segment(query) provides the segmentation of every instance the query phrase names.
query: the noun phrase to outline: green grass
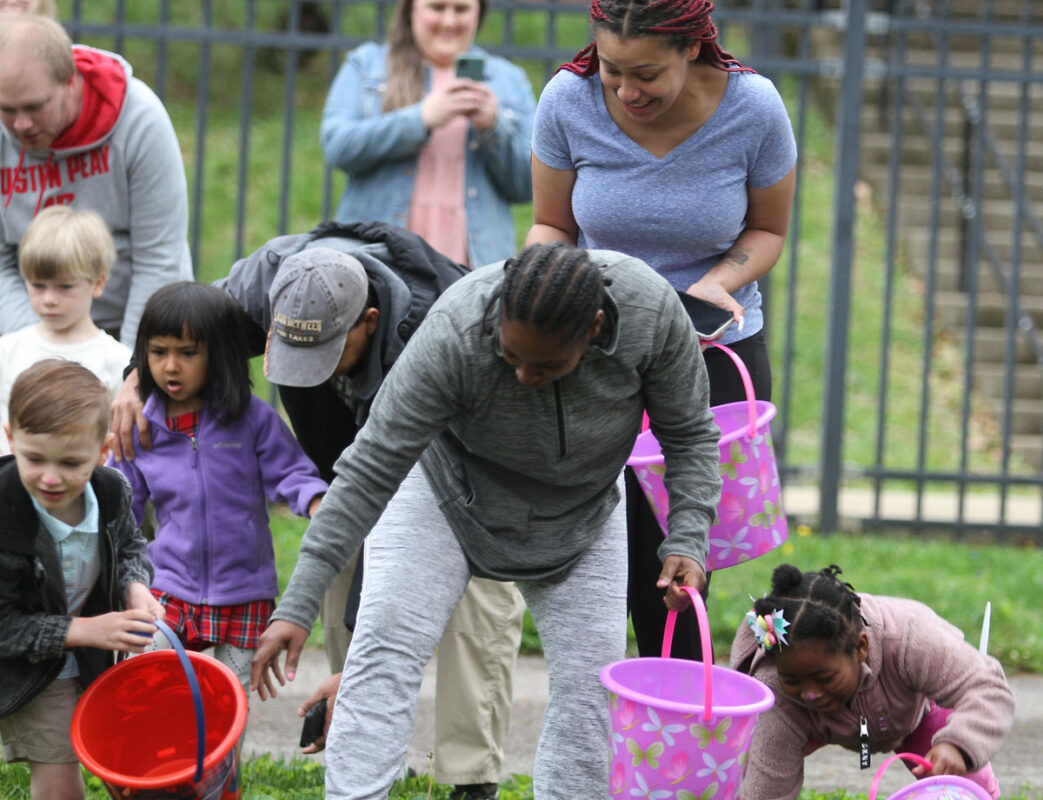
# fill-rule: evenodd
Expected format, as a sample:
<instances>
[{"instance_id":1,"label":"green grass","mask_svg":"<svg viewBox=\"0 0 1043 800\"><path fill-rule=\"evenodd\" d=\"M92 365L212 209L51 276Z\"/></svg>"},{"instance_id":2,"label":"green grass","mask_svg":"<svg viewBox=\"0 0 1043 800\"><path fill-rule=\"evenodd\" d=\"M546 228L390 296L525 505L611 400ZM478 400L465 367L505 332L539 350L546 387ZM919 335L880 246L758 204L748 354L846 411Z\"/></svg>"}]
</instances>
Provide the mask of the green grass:
<instances>
[{"instance_id":1,"label":"green grass","mask_svg":"<svg viewBox=\"0 0 1043 800\"><path fill-rule=\"evenodd\" d=\"M319 800L324 797L324 768L314 761L298 759L287 762L262 756L244 762L242 770L242 800ZM435 784L429 776L422 775L397 782L389 793L390 800L448 800L451 787ZM5 764L0 761L0 800L29 800L28 770L25 764ZM533 800L532 782L529 776L515 775L500 785L500 800ZM810 790L802 790L799 800L865 800L866 794L838 790L826 793ZM84 771L88 800L108 800L109 796L98 779ZM1042 789L1025 786L1012 791L1008 789L1004 796L1010 800L1040 800L1043 796Z\"/></svg>"}]
</instances>

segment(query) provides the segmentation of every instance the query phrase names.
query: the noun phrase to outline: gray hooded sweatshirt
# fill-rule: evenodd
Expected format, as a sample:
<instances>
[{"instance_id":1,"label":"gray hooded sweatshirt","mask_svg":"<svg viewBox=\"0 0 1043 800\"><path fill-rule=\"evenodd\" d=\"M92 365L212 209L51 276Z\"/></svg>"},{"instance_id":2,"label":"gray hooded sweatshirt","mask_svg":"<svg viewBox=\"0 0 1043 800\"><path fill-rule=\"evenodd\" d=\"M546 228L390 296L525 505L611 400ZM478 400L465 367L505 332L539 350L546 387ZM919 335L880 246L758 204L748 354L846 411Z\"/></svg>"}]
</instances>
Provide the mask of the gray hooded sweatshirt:
<instances>
[{"instance_id":1,"label":"gray hooded sweatshirt","mask_svg":"<svg viewBox=\"0 0 1043 800\"><path fill-rule=\"evenodd\" d=\"M18 267L18 246L28 226L39 211L56 203L97 212L108 226L115 242L116 258L103 294L92 303L91 317L100 328L119 331L120 340L132 348L144 304L156 289L173 282L193 279L187 236L188 204L184 167L174 129L162 103L146 85L132 76L131 66L116 54L76 44L73 48L74 64L84 83L84 100L79 118L46 151L27 151L0 125L0 334L9 333L36 322Z\"/></svg>"},{"instance_id":2,"label":"gray hooded sweatshirt","mask_svg":"<svg viewBox=\"0 0 1043 800\"><path fill-rule=\"evenodd\" d=\"M720 494L718 430L708 406L708 380L694 330L673 288L640 260L609 251L590 252L608 279L605 325L574 370L545 388L523 386L500 353L498 292L503 278L502 262L477 269L448 288L432 308L390 372L375 399L368 422L335 464L336 478L304 536L296 569L274 616L310 629L324 592L365 537L412 466L419 460L475 576L503 580L561 580L593 540L620 497L615 482L630 452L646 409L666 459L671 535L658 550L661 558L674 553L705 563L706 539Z\"/></svg>"}]
</instances>

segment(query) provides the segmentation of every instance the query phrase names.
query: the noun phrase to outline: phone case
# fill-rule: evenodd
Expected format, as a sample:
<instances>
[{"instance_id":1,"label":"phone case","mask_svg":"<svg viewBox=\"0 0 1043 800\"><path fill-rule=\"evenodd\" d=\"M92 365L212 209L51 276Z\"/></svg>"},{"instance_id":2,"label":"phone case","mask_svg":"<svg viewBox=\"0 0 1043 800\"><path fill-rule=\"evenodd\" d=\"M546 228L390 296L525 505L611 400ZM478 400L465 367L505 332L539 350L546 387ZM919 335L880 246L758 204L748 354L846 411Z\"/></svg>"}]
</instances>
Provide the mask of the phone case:
<instances>
[{"instance_id":1,"label":"phone case","mask_svg":"<svg viewBox=\"0 0 1043 800\"><path fill-rule=\"evenodd\" d=\"M692 322L700 339L711 340L718 338L734 321L731 312L708 303L679 290L677 290L682 303Z\"/></svg>"},{"instance_id":2,"label":"phone case","mask_svg":"<svg viewBox=\"0 0 1043 800\"><path fill-rule=\"evenodd\" d=\"M465 78L477 81L482 81L485 79L484 72L484 59L479 56L473 56L461 55L456 57L455 66L455 73L457 78Z\"/></svg>"},{"instance_id":3,"label":"phone case","mask_svg":"<svg viewBox=\"0 0 1043 800\"><path fill-rule=\"evenodd\" d=\"M300 741L300 747L306 747L314 743L317 738L321 737L323 733L328 703L325 697L309 709L306 713L302 727Z\"/></svg>"}]
</instances>

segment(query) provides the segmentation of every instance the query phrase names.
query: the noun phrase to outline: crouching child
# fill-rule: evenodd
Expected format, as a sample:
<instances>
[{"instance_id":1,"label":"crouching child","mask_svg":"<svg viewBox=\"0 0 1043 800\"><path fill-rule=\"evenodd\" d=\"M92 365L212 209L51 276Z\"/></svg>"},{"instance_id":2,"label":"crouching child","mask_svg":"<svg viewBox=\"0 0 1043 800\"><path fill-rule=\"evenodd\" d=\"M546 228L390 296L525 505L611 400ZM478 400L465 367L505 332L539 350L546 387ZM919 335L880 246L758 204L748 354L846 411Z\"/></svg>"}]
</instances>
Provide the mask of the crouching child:
<instances>
[{"instance_id":1,"label":"crouching child","mask_svg":"<svg viewBox=\"0 0 1043 800\"><path fill-rule=\"evenodd\" d=\"M79 693L115 660L113 651L141 652L156 629L153 623L164 611L148 589L153 572L131 510L131 491L125 477L103 465L112 439L108 431L109 391L86 367L60 359L46 359L25 370L12 385L6 434L13 455L0 459L0 737L5 761L29 761L32 800L82 800L85 791L70 737L71 718Z\"/></svg>"}]
</instances>

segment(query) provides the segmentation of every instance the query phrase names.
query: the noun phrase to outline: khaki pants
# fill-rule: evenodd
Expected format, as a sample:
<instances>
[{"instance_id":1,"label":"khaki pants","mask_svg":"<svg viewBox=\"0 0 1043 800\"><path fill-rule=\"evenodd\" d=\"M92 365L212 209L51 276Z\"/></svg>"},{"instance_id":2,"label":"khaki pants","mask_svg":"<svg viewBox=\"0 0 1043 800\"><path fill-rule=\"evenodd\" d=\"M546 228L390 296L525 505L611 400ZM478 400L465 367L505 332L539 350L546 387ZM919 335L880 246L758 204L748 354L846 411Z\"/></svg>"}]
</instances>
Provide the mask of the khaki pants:
<instances>
[{"instance_id":1,"label":"khaki pants","mask_svg":"<svg viewBox=\"0 0 1043 800\"><path fill-rule=\"evenodd\" d=\"M521 637L521 624L526 605L514 584L472 577L459 604L453 613L439 643L437 653L435 742L434 765L436 782L447 784L499 783L503 762L503 746L509 722L513 691L513 673ZM343 624L344 611L358 556L357 552L325 595L321 611L325 637L325 649L331 672L341 672L352 635Z\"/></svg>"}]
</instances>

